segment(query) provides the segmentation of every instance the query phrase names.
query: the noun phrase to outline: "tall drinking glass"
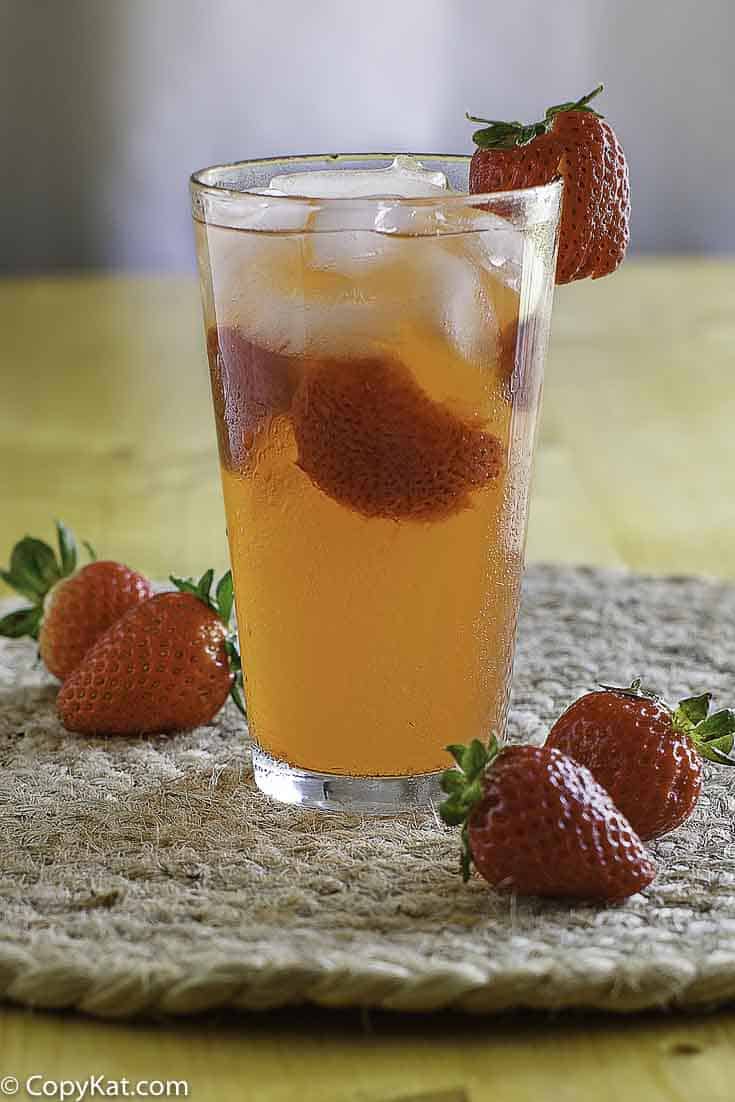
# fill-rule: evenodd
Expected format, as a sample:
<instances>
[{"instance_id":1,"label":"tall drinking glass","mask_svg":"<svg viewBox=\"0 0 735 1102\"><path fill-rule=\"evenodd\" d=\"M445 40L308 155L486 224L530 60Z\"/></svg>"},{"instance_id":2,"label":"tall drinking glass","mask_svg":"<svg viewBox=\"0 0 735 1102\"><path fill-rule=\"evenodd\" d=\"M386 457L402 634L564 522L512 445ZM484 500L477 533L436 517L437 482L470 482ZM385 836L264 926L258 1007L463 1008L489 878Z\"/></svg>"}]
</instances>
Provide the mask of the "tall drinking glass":
<instances>
[{"instance_id":1,"label":"tall drinking glass","mask_svg":"<svg viewBox=\"0 0 735 1102\"><path fill-rule=\"evenodd\" d=\"M253 161L205 169L192 176L192 197L209 361L256 783L277 800L328 809L387 814L427 804L438 795L438 776L450 764L445 745L503 733L508 705L525 538L529 481L551 311L561 184L484 196L467 194L469 158L419 155L426 169L445 173L452 189L424 198L310 198L264 194L272 178L282 173L384 168L393 155L374 154Z\"/></svg>"}]
</instances>

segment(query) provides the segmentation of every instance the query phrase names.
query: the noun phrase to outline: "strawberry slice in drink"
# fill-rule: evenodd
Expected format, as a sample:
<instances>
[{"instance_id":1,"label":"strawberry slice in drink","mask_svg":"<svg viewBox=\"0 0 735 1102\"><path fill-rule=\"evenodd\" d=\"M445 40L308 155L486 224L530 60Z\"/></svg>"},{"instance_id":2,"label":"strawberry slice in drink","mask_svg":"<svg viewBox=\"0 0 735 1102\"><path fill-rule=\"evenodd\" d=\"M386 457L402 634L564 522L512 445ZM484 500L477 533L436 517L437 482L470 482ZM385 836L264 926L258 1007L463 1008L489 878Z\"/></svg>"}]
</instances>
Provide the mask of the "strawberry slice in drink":
<instances>
[{"instance_id":1,"label":"strawberry slice in drink","mask_svg":"<svg viewBox=\"0 0 735 1102\"><path fill-rule=\"evenodd\" d=\"M237 326L210 326L207 335L207 346L220 451L222 463L228 468L238 470L244 467L258 429L270 418L288 410L296 386L297 366L294 358L264 348L247 339Z\"/></svg>"},{"instance_id":2,"label":"strawberry slice in drink","mask_svg":"<svg viewBox=\"0 0 735 1102\"><path fill-rule=\"evenodd\" d=\"M375 358L349 361L325 360L311 367L294 397L291 413L299 466L326 495L365 516L396 520L440 520L468 507L470 493L497 478L503 468L504 445L493 433L426 395L407 368L398 361Z\"/></svg>"}]
</instances>

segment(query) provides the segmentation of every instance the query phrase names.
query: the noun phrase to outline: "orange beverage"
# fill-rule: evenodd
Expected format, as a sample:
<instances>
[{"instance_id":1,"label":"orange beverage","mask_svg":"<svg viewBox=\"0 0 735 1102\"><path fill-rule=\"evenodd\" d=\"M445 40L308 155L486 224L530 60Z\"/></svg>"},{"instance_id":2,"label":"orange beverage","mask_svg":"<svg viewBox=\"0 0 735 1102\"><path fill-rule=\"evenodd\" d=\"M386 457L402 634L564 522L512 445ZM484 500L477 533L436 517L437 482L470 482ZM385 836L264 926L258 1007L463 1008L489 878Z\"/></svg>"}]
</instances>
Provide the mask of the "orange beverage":
<instances>
[{"instance_id":1,"label":"orange beverage","mask_svg":"<svg viewBox=\"0 0 735 1102\"><path fill-rule=\"evenodd\" d=\"M389 200L314 200L247 195L251 208L233 213L216 193L195 207L196 232L248 712L257 782L278 798L325 807L391 811L426 800L449 761L446 744L503 733L508 703L524 546L530 468L549 316L559 192L553 186L505 198L503 217L458 194ZM464 157L451 160L452 179L467 173ZM276 220L262 228L263 211Z\"/></svg>"}]
</instances>

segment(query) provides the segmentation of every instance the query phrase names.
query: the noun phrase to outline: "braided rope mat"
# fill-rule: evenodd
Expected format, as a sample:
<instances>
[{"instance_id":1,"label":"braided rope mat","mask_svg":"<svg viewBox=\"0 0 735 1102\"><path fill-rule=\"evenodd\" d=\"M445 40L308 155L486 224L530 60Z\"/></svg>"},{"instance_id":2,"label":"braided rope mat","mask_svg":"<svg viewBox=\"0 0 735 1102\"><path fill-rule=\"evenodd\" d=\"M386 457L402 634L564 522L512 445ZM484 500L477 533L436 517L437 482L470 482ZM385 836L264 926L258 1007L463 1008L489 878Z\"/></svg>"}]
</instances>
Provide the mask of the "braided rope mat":
<instances>
[{"instance_id":1,"label":"braided rope mat","mask_svg":"<svg viewBox=\"0 0 735 1102\"><path fill-rule=\"evenodd\" d=\"M694 820L653 847L660 871L647 892L617 906L568 905L496 895L479 879L464 887L457 874L457 840L428 812L389 821L324 815L270 804L253 786L246 738L230 705L215 724L191 733L149 739L72 737L53 717L54 684L33 661L32 645L3 641L0 655L0 998L30 1006L71 1007L103 1017L191 1013L214 1007L265 1008L304 1001L333 1006L362 1005L413 1011L450 1007L481 1013L519 1007L593 1007L624 1011L663 1005L713 1004L735 997L735 779L713 768ZM705 580L648 578L595 570L536 566L527 573L510 736L540 742L558 710L598 679L627 678L640 671L672 698L710 686L719 701L732 694L735 651L735 586Z\"/></svg>"}]
</instances>

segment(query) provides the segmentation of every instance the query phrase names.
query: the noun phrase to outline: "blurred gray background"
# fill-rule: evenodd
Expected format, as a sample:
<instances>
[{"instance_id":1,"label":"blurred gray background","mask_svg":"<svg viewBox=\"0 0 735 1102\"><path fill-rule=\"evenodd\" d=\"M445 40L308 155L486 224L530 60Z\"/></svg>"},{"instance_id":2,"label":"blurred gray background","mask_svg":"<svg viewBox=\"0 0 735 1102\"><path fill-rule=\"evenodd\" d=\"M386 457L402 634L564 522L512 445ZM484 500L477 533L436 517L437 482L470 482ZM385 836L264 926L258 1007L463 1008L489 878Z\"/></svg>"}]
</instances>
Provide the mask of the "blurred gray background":
<instances>
[{"instance_id":1,"label":"blurred gray background","mask_svg":"<svg viewBox=\"0 0 735 1102\"><path fill-rule=\"evenodd\" d=\"M5 273L88 268L175 271L194 268L186 178L193 169L220 161L277 153L370 150L470 151L472 126L464 121L464 111L501 118L538 119L546 105L578 97L602 80L607 86L600 106L614 124L630 160L633 197L632 243L636 251L715 254L735 251L733 106L734 2L725 0L310 0L0 0L0 267Z\"/></svg>"}]
</instances>

